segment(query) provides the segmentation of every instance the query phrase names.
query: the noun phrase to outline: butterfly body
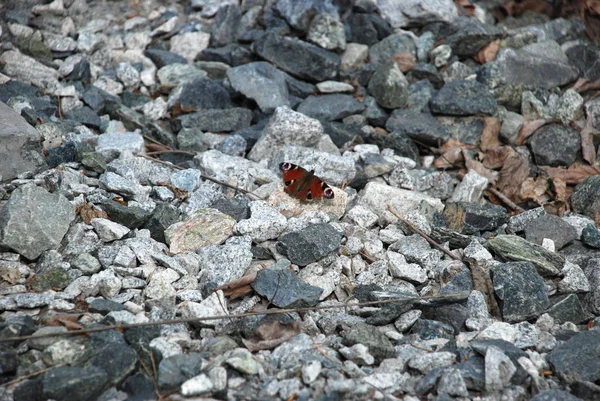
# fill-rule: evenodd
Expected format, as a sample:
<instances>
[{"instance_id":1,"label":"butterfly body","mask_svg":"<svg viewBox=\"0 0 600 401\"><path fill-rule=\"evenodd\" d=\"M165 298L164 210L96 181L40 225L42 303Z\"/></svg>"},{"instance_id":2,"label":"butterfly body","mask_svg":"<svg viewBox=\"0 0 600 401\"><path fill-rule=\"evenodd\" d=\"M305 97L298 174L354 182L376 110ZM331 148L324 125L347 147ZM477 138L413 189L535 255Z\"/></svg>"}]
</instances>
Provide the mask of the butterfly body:
<instances>
[{"instance_id":1,"label":"butterfly body","mask_svg":"<svg viewBox=\"0 0 600 401\"><path fill-rule=\"evenodd\" d=\"M309 171L299 166L289 163L283 163L279 164L279 169L282 171L284 183L284 188L287 193L303 201L310 201L323 198L330 199L334 198L333 190L324 182L314 174L314 170Z\"/></svg>"}]
</instances>

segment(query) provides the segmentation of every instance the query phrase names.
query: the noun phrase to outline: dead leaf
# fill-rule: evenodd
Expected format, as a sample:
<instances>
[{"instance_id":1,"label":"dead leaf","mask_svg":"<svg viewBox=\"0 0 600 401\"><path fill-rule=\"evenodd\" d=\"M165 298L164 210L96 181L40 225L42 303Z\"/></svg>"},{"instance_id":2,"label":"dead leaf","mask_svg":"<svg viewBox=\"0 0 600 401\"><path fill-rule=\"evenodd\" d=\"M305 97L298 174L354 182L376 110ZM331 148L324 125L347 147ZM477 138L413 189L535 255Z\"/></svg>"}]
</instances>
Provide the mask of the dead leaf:
<instances>
[{"instance_id":1,"label":"dead leaf","mask_svg":"<svg viewBox=\"0 0 600 401\"><path fill-rule=\"evenodd\" d=\"M74 330L80 330L85 328L80 324L78 322L82 314L56 314L51 316L42 318L44 326L62 326L66 327L69 331Z\"/></svg>"},{"instance_id":2,"label":"dead leaf","mask_svg":"<svg viewBox=\"0 0 600 401\"><path fill-rule=\"evenodd\" d=\"M455 5L460 16L461 15L466 15L470 17L473 17L475 13L475 5L471 4L470 0L454 0Z\"/></svg>"},{"instance_id":3,"label":"dead leaf","mask_svg":"<svg viewBox=\"0 0 600 401\"><path fill-rule=\"evenodd\" d=\"M545 125L554 121L553 119L540 119L531 121L525 123L521 129L514 143L518 146L524 145L526 140L532 135L540 128Z\"/></svg>"},{"instance_id":4,"label":"dead leaf","mask_svg":"<svg viewBox=\"0 0 600 401\"><path fill-rule=\"evenodd\" d=\"M480 143L480 147L484 152L490 148L500 146L501 144L499 137L501 126L500 120L496 117L484 117L484 123Z\"/></svg>"},{"instance_id":5,"label":"dead leaf","mask_svg":"<svg viewBox=\"0 0 600 401\"><path fill-rule=\"evenodd\" d=\"M242 338L242 341L248 350L252 352L262 350L272 349L290 339L300 333L300 322L293 322L290 324L283 324L278 321L272 321L263 324L257 328L248 340Z\"/></svg>"},{"instance_id":6,"label":"dead leaf","mask_svg":"<svg viewBox=\"0 0 600 401\"><path fill-rule=\"evenodd\" d=\"M545 178L537 176L539 177L529 177L521 184L519 197L524 200L531 200L539 205L543 205L551 199L546 195L548 188L548 180Z\"/></svg>"},{"instance_id":7,"label":"dead leaf","mask_svg":"<svg viewBox=\"0 0 600 401\"><path fill-rule=\"evenodd\" d=\"M575 185L578 184L587 178L594 175L600 174L600 167L587 165L582 163L575 163L566 169L562 167L538 166L538 167L546 172L551 179L560 179L571 185Z\"/></svg>"},{"instance_id":8,"label":"dead leaf","mask_svg":"<svg viewBox=\"0 0 600 401\"><path fill-rule=\"evenodd\" d=\"M496 181L498 177L498 172L488 169L480 162L475 160L470 156L469 152L463 149L463 152L462 152L466 167L469 171L473 170L482 176L488 179L489 183L493 185Z\"/></svg>"},{"instance_id":9,"label":"dead leaf","mask_svg":"<svg viewBox=\"0 0 600 401\"><path fill-rule=\"evenodd\" d=\"M21 275L19 271L20 270L14 267L11 266L7 267L0 268L0 278L4 281L11 285L12 285L16 284L21 277Z\"/></svg>"},{"instance_id":10,"label":"dead leaf","mask_svg":"<svg viewBox=\"0 0 600 401\"><path fill-rule=\"evenodd\" d=\"M508 154L512 148L508 146L489 147L484 154L483 151L480 155L482 162L486 168L493 169L498 169L502 167L506 158Z\"/></svg>"},{"instance_id":11,"label":"dead leaf","mask_svg":"<svg viewBox=\"0 0 600 401\"><path fill-rule=\"evenodd\" d=\"M108 219L107 213L103 210L97 207L92 204L86 202L83 204L76 206L76 213L81 217L82 221L86 224L90 224L91 220L95 218L103 218Z\"/></svg>"},{"instance_id":12,"label":"dead leaf","mask_svg":"<svg viewBox=\"0 0 600 401\"><path fill-rule=\"evenodd\" d=\"M168 182L162 181L158 181L156 184L160 186L164 186L166 187L173 192L174 196L179 200L183 202L184 201L189 197L189 192L184 189L177 187L174 185Z\"/></svg>"},{"instance_id":13,"label":"dead leaf","mask_svg":"<svg viewBox=\"0 0 600 401\"><path fill-rule=\"evenodd\" d=\"M229 296L231 300L239 298L253 291L253 290L250 284L254 282L257 276L257 272L253 272L248 274L247 274L238 279L229 282L222 285L218 290L222 290L225 296Z\"/></svg>"},{"instance_id":14,"label":"dead leaf","mask_svg":"<svg viewBox=\"0 0 600 401\"><path fill-rule=\"evenodd\" d=\"M589 113L587 117L586 123L584 127L580 130L580 134L582 150L583 159L587 161L589 164L593 164L596 159L596 150L593 143L593 132L592 113Z\"/></svg>"},{"instance_id":15,"label":"dead leaf","mask_svg":"<svg viewBox=\"0 0 600 401\"><path fill-rule=\"evenodd\" d=\"M519 194L522 183L529 177L531 168L526 156L519 153L511 147L506 147L506 156L504 159L502 167L499 173L499 178L497 186L498 190L510 199L514 199Z\"/></svg>"},{"instance_id":16,"label":"dead leaf","mask_svg":"<svg viewBox=\"0 0 600 401\"><path fill-rule=\"evenodd\" d=\"M465 144L454 138L450 138L447 142L440 146L439 150L441 155L435 160L433 164L436 168L440 169L444 169L449 168L463 164L464 159L462 153L463 149L467 149L469 150L474 148L474 145Z\"/></svg>"},{"instance_id":17,"label":"dead leaf","mask_svg":"<svg viewBox=\"0 0 600 401\"><path fill-rule=\"evenodd\" d=\"M409 51L394 55L391 59L395 61L401 71L405 73L413 69L415 65L415 59L411 52L407 52Z\"/></svg>"},{"instance_id":18,"label":"dead leaf","mask_svg":"<svg viewBox=\"0 0 600 401\"><path fill-rule=\"evenodd\" d=\"M487 45L480 49L476 56L474 58L478 63L483 64L495 60L497 54L500 49L501 45L501 41L502 40L498 39L491 42Z\"/></svg>"}]
</instances>

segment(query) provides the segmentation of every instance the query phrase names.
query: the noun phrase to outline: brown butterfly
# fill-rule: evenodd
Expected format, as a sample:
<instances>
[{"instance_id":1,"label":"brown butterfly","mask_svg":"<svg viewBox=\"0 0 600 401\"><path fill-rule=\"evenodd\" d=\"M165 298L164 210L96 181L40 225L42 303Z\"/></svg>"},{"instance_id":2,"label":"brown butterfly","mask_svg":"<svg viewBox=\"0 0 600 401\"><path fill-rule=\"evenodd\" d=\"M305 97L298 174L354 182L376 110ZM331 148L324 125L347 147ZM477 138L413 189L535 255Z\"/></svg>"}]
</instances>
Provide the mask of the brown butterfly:
<instances>
[{"instance_id":1,"label":"brown butterfly","mask_svg":"<svg viewBox=\"0 0 600 401\"><path fill-rule=\"evenodd\" d=\"M303 201L310 201L323 198L330 199L334 199L334 192L327 184L314 174L314 170L308 171L305 169L291 163L284 162L279 165L279 169L282 170L285 189L287 193Z\"/></svg>"}]
</instances>

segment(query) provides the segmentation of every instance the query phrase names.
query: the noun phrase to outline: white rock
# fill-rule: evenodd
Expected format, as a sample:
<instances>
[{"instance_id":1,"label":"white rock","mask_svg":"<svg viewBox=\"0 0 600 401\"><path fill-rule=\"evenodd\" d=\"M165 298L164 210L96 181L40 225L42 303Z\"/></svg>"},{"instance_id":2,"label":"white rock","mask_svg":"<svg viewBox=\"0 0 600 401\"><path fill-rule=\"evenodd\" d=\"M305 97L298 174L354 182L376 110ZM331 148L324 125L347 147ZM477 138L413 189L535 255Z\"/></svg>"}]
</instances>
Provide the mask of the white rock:
<instances>
[{"instance_id":1,"label":"white rock","mask_svg":"<svg viewBox=\"0 0 600 401\"><path fill-rule=\"evenodd\" d=\"M351 85L343 82L333 81L324 81L316 84L317 88L320 92L325 94L328 93L351 93L354 91L354 87Z\"/></svg>"},{"instance_id":2,"label":"white rock","mask_svg":"<svg viewBox=\"0 0 600 401\"><path fill-rule=\"evenodd\" d=\"M280 212L265 201L253 201L249 203L251 211L251 218L239 221L233 228L239 235L248 235L256 242L262 242L271 239L277 238L285 229L287 225L287 219Z\"/></svg>"},{"instance_id":3,"label":"white rock","mask_svg":"<svg viewBox=\"0 0 600 401\"><path fill-rule=\"evenodd\" d=\"M104 242L109 242L120 239L124 236L130 232L130 229L120 224L114 222L110 220L103 218L95 218L91 220L91 223L98 235L100 239Z\"/></svg>"},{"instance_id":4,"label":"white rock","mask_svg":"<svg viewBox=\"0 0 600 401\"><path fill-rule=\"evenodd\" d=\"M378 216L374 213L368 209L361 205L357 205L351 209L347 213L347 217L359 226L363 228L369 228L373 226L378 221Z\"/></svg>"},{"instance_id":5,"label":"white rock","mask_svg":"<svg viewBox=\"0 0 600 401\"><path fill-rule=\"evenodd\" d=\"M510 385L510 380L516 371L516 368L508 356L505 355L501 350L494 346L489 346L486 352L485 359L485 384L486 390L492 392L501 390Z\"/></svg>"},{"instance_id":6,"label":"white rock","mask_svg":"<svg viewBox=\"0 0 600 401\"><path fill-rule=\"evenodd\" d=\"M412 263L407 263L404 255L391 251L387 251L386 254L388 258L390 267L390 272L393 277L402 279L421 284L428 280L426 271L419 265Z\"/></svg>"},{"instance_id":7,"label":"white rock","mask_svg":"<svg viewBox=\"0 0 600 401\"><path fill-rule=\"evenodd\" d=\"M208 47L210 39L210 34L203 32L187 32L173 36L170 40L170 51L175 53L187 59L189 63L193 63L197 55L202 51Z\"/></svg>"},{"instance_id":8,"label":"white rock","mask_svg":"<svg viewBox=\"0 0 600 401\"><path fill-rule=\"evenodd\" d=\"M199 395L212 391L213 387L213 384L209 377L204 374L200 374L184 382L181 386L181 392L184 397L187 397Z\"/></svg>"},{"instance_id":9,"label":"white rock","mask_svg":"<svg viewBox=\"0 0 600 401\"><path fill-rule=\"evenodd\" d=\"M222 291L220 290L213 293L200 303L190 302L185 303L181 309L182 318L201 318L220 315L228 315L227 302ZM219 322L216 320L205 320L192 323L194 325L200 327L213 327Z\"/></svg>"}]
</instances>

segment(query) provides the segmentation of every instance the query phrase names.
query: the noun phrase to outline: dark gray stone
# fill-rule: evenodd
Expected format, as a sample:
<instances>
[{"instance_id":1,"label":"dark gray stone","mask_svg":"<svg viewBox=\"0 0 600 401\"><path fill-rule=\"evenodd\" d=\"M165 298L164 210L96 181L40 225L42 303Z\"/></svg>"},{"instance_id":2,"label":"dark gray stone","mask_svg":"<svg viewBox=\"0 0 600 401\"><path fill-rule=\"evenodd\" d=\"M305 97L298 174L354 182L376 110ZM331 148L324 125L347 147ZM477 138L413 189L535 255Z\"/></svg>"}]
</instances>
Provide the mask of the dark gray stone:
<instances>
[{"instance_id":1,"label":"dark gray stone","mask_svg":"<svg viewBox=\"0 0 600 401\"><path fill-rule=\"evenodd\" d=\"M99 396L104 387L108 382L108 376L107 372L96 366L89 365L84 367L66 366L55 367L46 373L42 379L43 394L45 398L69 401L84 401L94 399Z\"/></svg>"},{"instance_id":2,"label":"dark gray stone","mask_svg":"<svg viewBox=\"0 0 600 401\"><path fill-rule=\"evenodd\" d=\"M14 401L42 401L46 398L43 395L43 387L41 378L36 378L38 379L25 380L17 385L14 390L13 397Z\"/></svg>"},{"instance_id":3,"label":"dark gray stone","mask_svg":"<svg viewBox=\"0 0 600 401\"><path fill-rule=\"evenodd\" d=\"M476 81L454 81L443 86L431 100L429 105L433 113L440 114L462 116L484 114L493 115L498 107L496 101L486 86Z\"/></svg>"},{"instance_id":4,"label":"dark gray stone","mask_svg":"<svg viewBox=\"0 0 600 401\"><path fill-rule=\"evenodd\" d=\"M64 163L72 162L77 160L78 153L77 144L74 142L69 140L64 143L58 147L47 149L48 153L47 157L47 161L50 168L56 167Z\"/></svg>"},{"instance_id":5,"label":"dark gray stone","mask_svg":"<svg viewBox=\"0 0 600 401\"><path fill-rule=\"evenodd\" d=\"M564 343L560 344L549 353L547 358L554 373L564 380L568 383L575 381L583 381L596 382L600 377L600 331L596 330L590 330L576 334Z\"/></svg>"},{"instance_id":6,"label":"dark gray stone","mask_svg":"<svg viewBox=\"0 0 600 401\"><path fill-rule=\"evenodd\" d=\"M268 33L254 43L255 51L263 58L274 64L279 68L299 78L319 82L334 78L340 63L340 57L336 54L300 40L281 37L272 33Z\"/></svg>"},{"instance_id":7,"label":"dark gray stone","mask_svg":"<svg viewBox=\"0 0 600 401\"><path fill-rule=\"evenodd\" d=\"M526 262L511 262L498 265L491 268L494 291L497 297L501 302L500 306L504 320L508 322L518 322L538 317L546 310L550 303L548 297L548 291L543 279L537 272L532 263Z\"/></svg>"},{"instance_id":8,"label":"dark gray stone","mask_svg":"<svg viewBox=\"0 0 600 401\"><path fill-rule=\"evenodd\" d=\"M330 95L312 96L307 97L299 106L297 111L311 117L321 120L340 120L351 115L360 113L364 110L365 105L350 95L338 94L328 94Z\"/></svg>"},{"instance_id":9,"label":"dark gray stone","mask_svg":"<svg viewBox=\"0 0 600 401\"><path fill-rule=\"evenodd\" d=\"M380 361L387 358L394 358L394 348L390 341L380 330L375 327L366 325L358 325L346 333L343 337L342 343L347 346L350 347L356 344L362 344L366 346L373 357Z\"/></svg>"},{"instance_id":10,"label":"dark gray stone","mask_svg":"<svg viewBox=\"0 0 600 401\"><path fill-rule=\"evenodd\" d=\"M513 85L524 85L528 87L546 89L562 86L575 80L579 76L579 71L565 60L531 53L523 49L516 51L512 49L503 49L498 55L495 61L500 77L506 84Z\"/></svg>"},{"instance_id":11,"label":"dark gray stone","mask_svg":"<svg viewBox=\"0 0 600 401\"><path fill-rule=\"evenodd\" d=\"M329 135L335 145L340 148L346 143L353 140L356 137L361 137L364 135L359 127L346 125L340 122L335 122L323 121L322 123L324 130L325 134Z\"/></svg>"},{"instance_id":12,"label":"dark gray stone","mask_svg":"<svg viewBox=\"0 0 600 401\"><path fill-rule=\"evenodd\" d=\"M600 386L594 383L586 381L576 381L570 385L571 394L580 398L580 399L593 401L594 400L600 399ZM571 401L577 401L575 400L568 400Z\"/></svg>"},{"instance_id":13,"label":"dark gray stone","mask_svg":"<svg viewBox=\"0 0 600 401\"><path fill-rule=\"evenodd\" d=\"M107 314L109 312L126 310L126 307L120 303L113 301L100 298L95 298L89 305L89 311L95 313Z\"/></svg>"},{"instance_id":14,"label":"dark gray stone","mask_svg":"<svg viewBox=\"0 0 600 401\"><path fill-rule=\"evenodd\" d=\"M366 13L354 12L345 21L345 25L347 32L347 41L356 43L365 44L371 46L393 33L393 30L389 23L376 13ZM358 6L358 2L355 6Z\"/></svg>"},{"instance_id":15,"label":"dark gray stone","mask_svg":"<svg viewBox=\"0 0 600 401\"><path fill-rule=\"evenodd\" d=\"M485 365L484 358L478 355L474 354L465 361L455 365L455 368L459 370L469 390L478 391L485 391Z\"/></svg>"},{"instance_id":16,"label":"dark gray stone","mask_svg":"<svg viewBox=\"0 0 600 401\"><path fill-rule=\"evenodd\" d=\"M542 214L542 215L531 221L525 226L525 236L528 241L541 245L544 238L548 238L553 240L555 245L555 249L558 250L562 249L563 247L577 238L577 232L575 228L558 216L547 214Z\"/></svg>"},{"instance_id":17,"label":"dark gray stone","mask_svg":"<svg viewBox=\"0 0 600 401\"><path fill-rule=\"evenodd\" d=\"M339 248L341 242L342 234L329 224L314 224L299 231L290 233L282 237L279 245L291 262L300 266L304 266L317 261L335 251Z\"/></svg>"},{"instance_id":18,"label":"dark gray stone","mask_svg":"<svg viewBox=\"0 0 600 401\"><path fill-rule=\"evenodd\" d=\"M450 133L435 118L428 114L406 109L398 109L393 111L386 123L386 129L390 132L400 132L415 140L428 145L435 146L439 146L445 143L450 137Z\"/></svg>"},{"instance_id":19,"label":"dark gray stone","mask_svg":"<svg viewBox=\"0 0 600 401\"><path fill-rule=\"evenodd\" d=\"M600 221L600 175L594 175L587 178L575 187L571 196L571 204L575 212L589 216L596 221Z\"/></svg>"},{"instance_id":20,"label":"dark gray stone","mask_svg":"<svg viewBox=\"0 0 600 401\"><path fill-rule=\"evenodd\" d=\"M214 201L210 207L219 210L219 211L232 217L238 222L242 220L250 218L250 212L248 200L245 196L238 195L230 199L228 198L220 198Z\"/></svg>"},{"instance_id":21,"label":"dark gray stone","mask_svg":"<svg viewBox=\"0 0 600 401\"><path fill-rule=\"evenodd\" d=\"M150 378L145 373L138 372L126 378L122 386L122 390L128 394L129 396L128 400L153 400L156 396L156 392L154 384Z\"/></svg>"},{"instance_id":22,"label":"dark gray stone","mask_svg":"<svg viewBox=\"0 0 600 401\"><path fill-rule=\"evenodd\" d=\"M276 107L283 106L290 106L288 88L286 78L286 74L276 68L267 62L256 62L232 68L227 70L227 76L233 88L248 98L253 99L264 113L272 113Z\"/></svg>"},{"instance_id":23,"label":"dark gray stone","mask_svg":"<svg viewBox=\"0 0 600 401\"><path fill-rule=\"evenodd\" d=\"M474 116L466 117L436 116L436 119L445 130L449 132L450 137L458 140L463 143L474 145L479 145L484 125L484 118Z\"/></svg>"},{"instance_id":24,"label":"dark gray stone","mask_svg":"<svg viewBox=\"0 0 600 401\"><path fill-rule=\"evenodd\" d=\"M56 248L66 233L75 216L74 206L63 196L59 194L52 194L41 188L31 185L17 188L12 194L8 202L0 211L0 245L11 249L31 260L35 259L46 250Z\"/></svg>"},{"instance_id":25,"label":"dark gray stone","mask_svg":"<svg viewBox=\"0 0 600 401\"><path fill-rule=\"evenodd\" d=\"M464 234L472 234L483 231L491 231L508 221L508 215L505 209L500 206L491 204L481 205L473 203L463 202L449 202L444 210L444 217L449 227L458 232Z\"/></svg>"},{"instance_id":26,"label":"dark gray stone","mask_svg":"<svg viewBox=\"0 0 600 401\"><path fill-rule=\"evenodd\" d=\"M420 319L412 326L411 332L418 335L423 340L429 340L439 338L453 339L455 331L452 325L446 323L433 320L425 319Z\"/></svg>"},{"instance_id":27,"label":"dark gray stone","mask_svg":"<svg viewBox=\"0 0 600 401\"><path fill-rule=\"evenodd\" d=\"M421 379L415 388L415 392L421 395L425 395L435 389L438 381L441 377L444 371L444 369L440 367L437 367L433 369L422 378Z\"/></svg>"},{"instance_id":28,"label":"dark gray stone","mask_svg":"<svg viewBox=\"0 0 600 401\"><path fill-rule=\"evenodd\" d=\"M36 99L39 95L38 89L26 83L18 81L13 79L3 84L0 84L0 102L6 103L9 99L13 97L20 96L24 97L31 101L31 100Z\"/></svg>"},{"instance_id":29,"label":"dark gray stone","mask_svg":"<svg viewBox=\"0 0 600 401\"><path fill-rule=\"evenodd\" d=\"M379 105L385 108L392 109L396 109L404 106L408 98L408 82L395 61L390 61L380 65L371 77L368 84L369 93L373 96Z\"/></svg>"},{"instance_id":30,"label":"dark gray stone","mask_svg":"<svg viewBox=\"0 0 600 401\"><path fill-rule=\"evenodd\" d=\"M218 47L226 45L235 41L239 26L240 21L242 17L242 13L238 5L234 3L225 4L219 8L213 22L211 33L211 45L214 47Z\"/></svg>"},{"instance_id":31,"label":"dark gray stone","mask_svg":"<svg viewBox=\"0 0 600 401\"><path fill-rule=\"evenodd\" d=\"M596 229L593 224L588 224L582 231L581 240L587 245L596 249L600 249L600 230Z\"/></svg>"},{"instance_id":32,"label":"dark gray stone","mask_svg":"<svg viewBox=\"0 0 600 401\"><path fill-rule=\"evenodd\" d=\"M64 114L64 118L77 123L82 124L94 129L99 130L101 125L101 120L94 110L86 106L80 108L69 111Z\"/></svg>"},{"instance_id":33,"label":"dark gray stone","mask_svg":"<svg viewBox=\"0 0 600 401\"><path fill-rule=\"evenodd\" d=\"M225 140L215 149L226 155L242 157L245 155L248 145L246 140L241 135L233 134L226 137Z\"/></svg>"},{"instance_id":34,"label":"dark gray stone","mask_svg":"<svg viewBox=\"0 0 600 401\"><path fill-rule=\"evenodd\" d=\"M416 48L414 40L408 34L402 33L398 33L387 36L379 42L370 47L369 52L369 57L370 63L377 65L385 63L392 60L393 57L405 52L409 52L414 55L416 55Z\"/></svg>"},{"instance_id":35,"label":"dark gray stone","mask_svg":"<svg viewBox=\"0 0 600 401\"><path fill-rule=\"evenodd\" d=\"M179 131L183 128L195 128L202 131L217 132L228 132L235 131L249 127L252 119L252 113L249 109L238 107L227 109L212 109L202 110L195 113L184 115L172 120L172 126L175 131Z\"/></svg>"},{"instance_id":36,"label":"dark gray stone","mask_svg":"<svg viewBox=\"0 0 600 401\"><path fill-rule=\"evenodd\" d=\"M305 0L301 1L289 0L279 0L275 3L274 8L282 18L284 18L291 27L301 32L306 32L308 29L312 20L317 14L321 14L325 12L332 12L337 14L337 11L329 1L319 0Z\"/></svg>"},{"instance_id":37,"label":"dark gray stone","mask_svg":"<svg viewBox=\"0 0 600 401\"><path fill-rule=\"evenodd\" d=\"M136 206L126 206L112 200L104 200L101 204L102 209L107 213L111 220L132 229L142 226L150 217L152 213Z\"/></svg>"},{"instance_id":38,"label":"dark gray stone","mask_svg":"<svg viewBox=\"0 0 600 401\"><path fill-rule=\"evenodd\" d=\"M547 313L554 318L557 323L561 324L567 322L579 324L589 319L589 315L585 313L578 297L576 294L570 294L566 295L561 295L550 298L551 305L547 312Z\"/></svg>"},{"instance_id":39,"label":"dark gray stone","mask_svg":"<svg viewBox=\"0 0 600 401\"><path fill-rule=\"evenodd\" d=\"M582 399L571 394L569 392L558 389L549 389L551 390L546 390L539 393L531 398L530 401L583 401Z\"/></svg>"},{"instance_id":40,"label":"dark gray stone","mask_svg":"<svg viewBox=\"0 0 600 401\"><path fill-rule=\"evenodd\" d=\"M170 95L176 94L177 98L176 103L184 110L189 111L212 109L228 109L231 105L231 100L228 90L220 83L211 79L204 78L184 82L172 91ZM174 102L170 97L169 102L170 104Z\"/></svg>"},{"instance_id":41,"label":"dark gray stone","mask_svg":"<svg viewBox=\"0 0 600 401\"><path fill-rule=\"evenodd\" d=\"M83 94L82 101L93 110L98 113L102 113L108 101L116 103L121 103L121 98L112 95L95 86L89 86Z\"/></svg>"},{"instance_id":42,"label":"dark gray stone","mask_svg":"<svg viewBox=\"0 0 600 401\"><path fill-rule=\"evenodd\" d=\"M558 124L548 124L537 130L529 139L529 145L537 165L560 166L569 166L579 160L581 160L581 140L580 135L575 129Z\"/></svg>"},{"instance_id":43,"label":"dark gray stone","mask_svg":"<svg viewBox=\"0 0 600 401\"><path fill-rule=\"evenodd\" d=\"M185 58L175 53L169 51L157 49L148 49L144 51L144 55L152 60L152 61L156 66L159 69L166 65L178 63L183 64L187 64L188 62Z\"/></svg>"},{"instance_id":44,"label":"dark gray stone","mask_svg":"<svg viewBox=\"0 0 600 401\"><path fill-rule=\"evenodd\" d=\"M460 272L453 277L441 288L439 293L440 295L462 293L470 293L473 289L473 280L471 274L469 270L465 270Z\"/></svg>"},{"instance_id":45,"label":"dark gray stone","mask_svg":"<svg viewBox=\"0 0 600 401\"><path fill-rule=\"evenodd\" d=\"M249 63L256 60L255 59L252 51L247 48L235 43L230 43L225 46L216 48L209 48L205 49L196 57L196 61L210 61L221 62L233 67Z\"/></svg>"},{"instance_id":46,"label":"dark gray stone","mask_svg":"<svg viewBox=\"0 0 600 401\"><path fill-rule=\"evenodd\" d=\"M370 134L367 141L376 144L381 148L390 148L394 150L397 155L410 158L417 161L419 157L419 150L417 146L407 134L398 131L394 131L386 135L375 133Z\"/></svg>"},{"instance_id":47,"label":"dark gray stone","mask_svg":"<svg viewBox=\"0 0 600 401\"><path fill-rule=\"evenodd\" d=\"M476 55L479 50L494 40L500 38L504 35L503 29L492 25L483 23L475 18L461 18L457 26L457 31L445 39L444 43L452 47L453 53L459 56L468 57Z\"/></svg>"},{"instance_id":48,"label":"dark gray stone","mask_svg":"<svg viewBox=\"0 0 600 401\"><path fill-rule=\"evenodd\" d=\"M293 308L313 306L318 302L323 289L311 285L299 279L294 272L288 269L284 270L279 270L263 269L258 272L255 280L251 284L252 288L260 295L266 298L269 302L278 307L283 308Z\"/></svg>"},{"instance_id":49,"label":"dark gray stone","mask_svg":"<svg viewBox=\"0 0 600 401\"><path fill-rule=\"evenodd\" d=\"M570 63L576 67L577 67L580 72L581 77L594 81L600 79L600 49L595 45L581 41L578 41L574 43L565 45L565 53L569 59Z\"/></svg>"},{"instance_id":50,"label":"dark gray stone","mask_svg":"<svg viewBox=\"0 0 600 401\"><path fill-rule=\"evenodd\" d=\"M36 129L31 126L19 115L11 108L4 103L0 103L0 142L2 145L0 148L0 159L3 161L0 164L0 175L3 180L14 178L18 175L27 171L37 173L47 168L47 165L42 155L42 147L40 134Z\"/></svg>"},{"instance_id":51,"label":"dark gray stone","mask_svg":"<svg viewBox=\"0 0 600 401\"><path fill-rule=\"evenodd\" d=\"M181 220L182 216L180 209L170 204L158 204L153 211L149 218L144 225L144 228L150 230L151 237L157 241L165 243L164 231L171 225Z\"/></svg>"},{"instance_id":52,"label":"dark gray stone","mask_svg":"<svg viewBox=\"0 0 600 401\"><path fill-rule=\"evenodd\" d=\"M426 80L430 82L435 89L439 89L444 85L444 81L441 75L438 70L434 65L427 63L417 63L410 72L411 81L416 80Z\"/></svg>"},{"instance_id":53,"label":"dark gray stone","mask_svg":"<svg viewBox=\"0 0 600 401\"><path fill-rule=\"evenodd\" d=\"M523 357L528 358L528 354L513 344L507 341L499 339L493 339L491 340L480 340L472 341L471 344L472 349L481 355L485 356L489 347L493 347L497 348L510 359L517 369L515 373L511 379L511 383L517 385L521 384L530 377L518 361L519 358Z\"/></svg>"},{"instance_id":54,"label":"dark gray stone","mask_svg":"<svg viewBox=\"0 0 600 401\"><path fill-rule=\"evenodd\" d=\"M160 389L168 391L179 389L179 386L185 381L201 373L204 363L204 359L207 355L203 353L190 352L192 353L174 355L162 360L158 366L158 385Z\"/></svg>"},{"instance_id":55,"label":"dark gray stone","mask_svg":"<svg viewBox=\"0 0 600 401\"><path fill-rule=\"evenodd\" d=\"M406 104L406 108L418 112L429 112L429 103L432 97L435 95L436 91L432 84L427 80L420 80L409 85L408 90L409 92Z\"/></svg>"},{"instance_id":56,"label":"dark gray stone","mask_svg":"<svg viewBox=\"0 0 600 401\"><path fill-rule=\"evenodd\" d=\"M128 376L133 373L138 363L138 359L135 352L129 346L122 342L111 342L99 350L96 347L93 358L88 362L92 365L101 369L107 373L107 378L109 383L114 385L123 381Z\"/></svg>"}]
</instances>

